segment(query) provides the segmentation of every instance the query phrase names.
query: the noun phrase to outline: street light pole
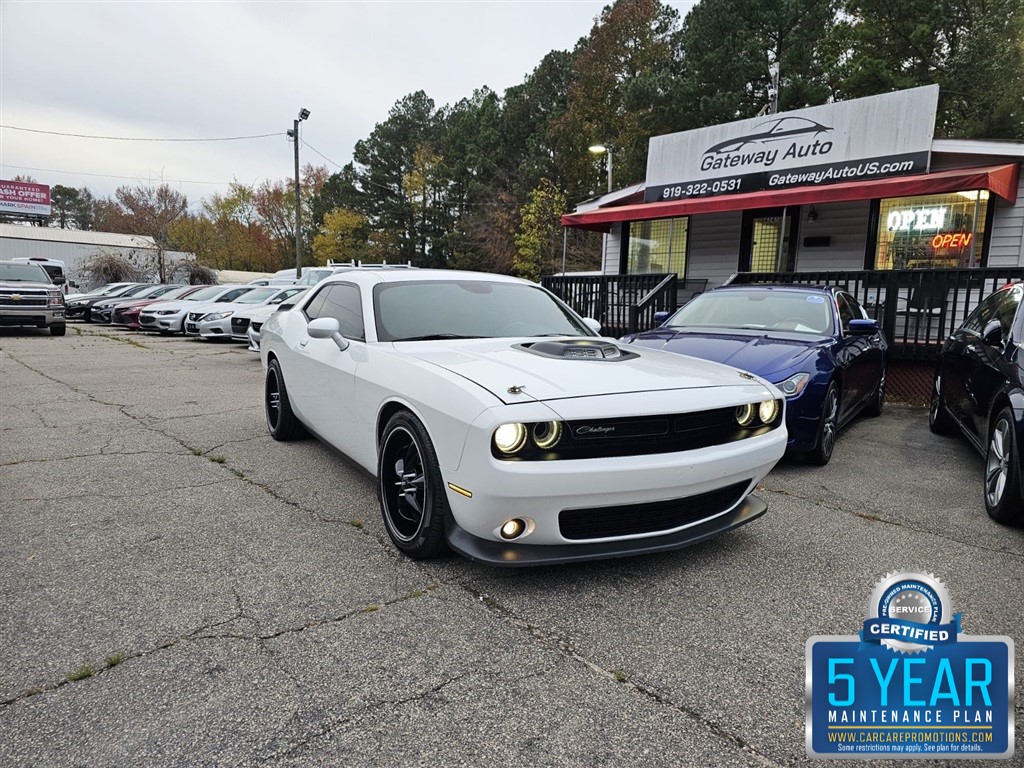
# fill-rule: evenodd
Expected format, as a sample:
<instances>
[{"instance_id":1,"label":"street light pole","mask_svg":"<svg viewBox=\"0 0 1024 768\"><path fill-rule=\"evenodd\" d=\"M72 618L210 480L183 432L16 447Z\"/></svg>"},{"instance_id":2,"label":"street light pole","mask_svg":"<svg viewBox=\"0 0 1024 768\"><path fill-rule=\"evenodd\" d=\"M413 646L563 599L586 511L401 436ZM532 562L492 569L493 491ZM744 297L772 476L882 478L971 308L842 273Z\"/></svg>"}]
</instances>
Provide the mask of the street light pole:
<instances>
[{"instance_id":1,"label":"street light pole","mask_svg":"<svg viewBox=\"0 0 1024 768\"><path fill-rule=\"evenodd\" d=\"M591 153L598 154L607 154L607 191L610 193L613 189L613 171L612 158L614 146L610 144L595 144L588 148Z\"/></svg>"},{"instance_id":2,"label":"street light pole","mask_svg":"<svg viewBox=\"0 0 1024 768\"><path fill-rule=\"evenodd\" d=\"M769 103L768 114L776 114L778 110L779 83L780 63L776 60L769 64L769 72L771 80L771 84L769 90Z\"/></svg>"},{"instance_id":3,"label":"street light pole","mask_svg":"<svg viewBox=\"0 0 1024 768\"><path fill-rule=\"evenodd\" d=\"M293 121L293 129L287 132L294 142L295 202L295 256L296 280L300 279L302 275L301 230L301 200L300 177L299 142L300 135L299 130L300 121L306 120L309 116L309 110L304 108L299 111L298 118Z\"/></svg>"}]
</instances>

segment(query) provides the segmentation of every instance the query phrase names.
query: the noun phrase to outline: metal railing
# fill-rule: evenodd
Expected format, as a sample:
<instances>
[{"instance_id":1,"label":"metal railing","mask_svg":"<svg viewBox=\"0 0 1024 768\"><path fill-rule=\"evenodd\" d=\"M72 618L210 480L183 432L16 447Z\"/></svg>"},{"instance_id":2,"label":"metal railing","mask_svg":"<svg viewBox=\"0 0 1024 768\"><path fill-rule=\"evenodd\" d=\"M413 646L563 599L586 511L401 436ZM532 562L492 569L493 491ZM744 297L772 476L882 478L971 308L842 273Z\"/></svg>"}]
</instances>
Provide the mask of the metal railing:
<instances>
[{"instance_id":1,"label":"metal railing","mask_svg":"<svg viewBox=\"0 0 1024 768\"><path fill-rule=\"evenodd\" d=\"M810 272L739 273L730 280L731 284L772 283L840 286L856 298L872 318L877 320L890 343L889 356L893 359L926 361L936 359L943 342L960 325L985 297L1007 283L1024 280L1024 267L973 269L820 271Z\"/></svg>"},{"instance_id":2,"label":"metal railing","mask_svg":"<svg viewBox=\"0 0 1024 768\"><path fill-rule=\"evenodd\" d=\"M564 301L580 315L597 319L602 325L602 334L615 337L654 326L653 316L656 311L674 309L677 276L673 274L631 274L627 275L559 275L542 277L542 285Z\"/></svg>"}]
</instances>

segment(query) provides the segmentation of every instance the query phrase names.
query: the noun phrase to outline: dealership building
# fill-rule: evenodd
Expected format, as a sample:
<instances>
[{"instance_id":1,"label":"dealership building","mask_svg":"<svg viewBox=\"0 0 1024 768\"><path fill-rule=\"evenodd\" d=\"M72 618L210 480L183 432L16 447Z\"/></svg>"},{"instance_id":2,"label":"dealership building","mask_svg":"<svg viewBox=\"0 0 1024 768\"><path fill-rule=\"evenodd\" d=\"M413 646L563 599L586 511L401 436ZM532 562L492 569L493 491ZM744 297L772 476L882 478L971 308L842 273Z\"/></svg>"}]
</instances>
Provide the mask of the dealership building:
<instances>
[{"instance_id":1,"label":"dealership building","mask_svg":"<svg viewBox=\"0 0 1024 768\"><path fill-rule=\"evenodd\" d=\"M939 86L924 87L745 120L650 139L646 181L580 204L562 219L565 226L605 232L601 272L609 275L659 273L712 287L727 282L734 273L777 273L868 270L971 269L1024 266L1024 180L1020 174L1024 143L933 138Z\"/></svg>"}]
</instances>

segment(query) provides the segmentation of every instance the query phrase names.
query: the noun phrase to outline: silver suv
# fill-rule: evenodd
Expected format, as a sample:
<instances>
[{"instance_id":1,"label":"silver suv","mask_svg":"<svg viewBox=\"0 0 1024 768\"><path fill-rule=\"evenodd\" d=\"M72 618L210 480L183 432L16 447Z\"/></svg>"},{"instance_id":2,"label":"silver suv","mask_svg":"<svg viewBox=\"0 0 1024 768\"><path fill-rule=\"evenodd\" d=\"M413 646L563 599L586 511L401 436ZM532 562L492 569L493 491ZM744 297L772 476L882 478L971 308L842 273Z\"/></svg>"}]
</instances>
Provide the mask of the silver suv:
<instances>
[{"instance_id":1,"label":"silver suv","mask_svg":"<svg viewBox=\"0 0 1024 768\"><path fill-rule=\"evenodd\" d=\"M51 335L62 336L66 334L65 304L61 288L53 283L45 270L36 263L18 263L10 261L0 261L0 326L33 326L41 328L49 327ZM64 278L57 278L60 284Z\"/></svg>"}]
</instances>

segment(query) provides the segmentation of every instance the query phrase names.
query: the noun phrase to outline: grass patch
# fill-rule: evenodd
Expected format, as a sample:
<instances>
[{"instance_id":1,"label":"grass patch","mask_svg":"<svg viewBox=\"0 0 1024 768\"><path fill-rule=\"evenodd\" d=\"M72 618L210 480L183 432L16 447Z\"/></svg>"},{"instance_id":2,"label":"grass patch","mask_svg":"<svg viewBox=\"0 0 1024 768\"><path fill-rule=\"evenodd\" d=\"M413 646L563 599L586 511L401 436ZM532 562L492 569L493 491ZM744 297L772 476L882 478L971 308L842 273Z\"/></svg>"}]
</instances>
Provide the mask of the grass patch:
<instances>
[{"instance_id":1,"label":"grass patch","mask_svg":"<svg viewBox=\"0 0 1024 768\"><path fill-rule=\"evenodd\" d=\"M611 674L615 681L619 683L624 683L628 680L625 674L619 670L612 670Z\"/></svg>"},{"instance_id":2,"label":"grass patch","mask_svg":"<svg viewBox=\"0 0 1024 768\"><path fill-rule=\"evenodd\" d=\"M82 331L79 327L74 327L74 330L77 336L81 337L82 335Z\"/></svg>"},{"instance_id":3,"label":"grass patch","mask_svg":"<svg viewBox=\"0 0 1024 768\"><path fill-rule=\"evenodd\" d=\"M76 681L88 678L94 675L95 671L92 666L87 663L85 663L69 674L66 679L69 681Z\"/></svg>"},{"instance_id":4,"label":"grass patch","mask_svg":"<svg viewBox=\"0 0 1024 768\"><path fill-rule=\"evenodd\" d=\"M380 605L376 604L370 604L363 608L362 611L364 613L371 613L380 610Z\"/></svg>"},{"instance_id":5,"label":"grass patch","mask_svg":"<svg viewBox=\"0 0 1024 768\"><path fill-rule=\"evenodd\" d=\"M119 664L125 659L125 655L123 651L119 651L106 657L105 661L109 669Z\"/></svg>"},{"instance_id":6,"label":"grass patch","mask_svg":"<svg viewBox=\"0 0 1024 768\"><path fill-rule=\"evenodd\" d=\"M406 596L407 599L420 598L428 593L424 590L417 589L408 593Z\"/></svg>"},{"instance_id":7,"label":"grass patch","mask_svg":"<svg viewBox=\"0 0 1024 768\"><path fill-rule=\"evenodd\" d=\"M224 464L227 460L225 456L221 455L208 456L208 459L212 462L220 464Z\"/></svg>"},{"instance_id":8,"label":"grass patch","mask_svg":"<svg viewBox=\"0 0 1024 768\"><path fill-rule=\"evenodd\" d=\"M201 449L195 448L190 448L190 452L195 456L201 456L203 452L202 451Z\"/></svg>"},{"instance_id":9,"label":"grass patch","mask_svg":"<svg viewBox=\"0 0 1024 768\"><path fill-rule=\"evenodd\" d=\"M348 524L357 529L361 530L364 526L364 521L360 519L352 519L347 521Z\"/></svg>"}]
</instances>

